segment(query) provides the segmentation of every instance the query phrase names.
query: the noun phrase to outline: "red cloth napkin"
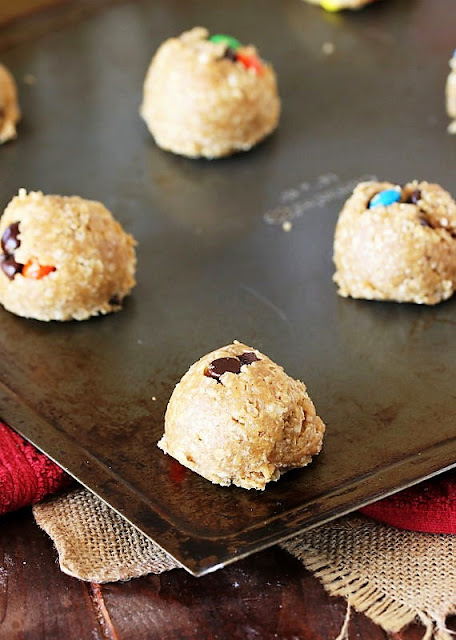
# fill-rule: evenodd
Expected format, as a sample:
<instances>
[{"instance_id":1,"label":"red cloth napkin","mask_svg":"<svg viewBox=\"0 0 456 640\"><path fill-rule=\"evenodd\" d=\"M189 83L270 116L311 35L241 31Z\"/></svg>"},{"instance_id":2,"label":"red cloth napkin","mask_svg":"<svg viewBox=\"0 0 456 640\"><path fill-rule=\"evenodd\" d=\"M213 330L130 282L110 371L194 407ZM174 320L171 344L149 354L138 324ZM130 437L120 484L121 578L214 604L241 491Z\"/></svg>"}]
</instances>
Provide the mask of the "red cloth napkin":
<instances>
[{"instance_id":1,"label":"red cloth napkin","mask_svg":"<svg viewBox=\"0 0 456 640\"><path fill-rule=\"evenodd\" d=\"M442 474L369 505L361 510L363 514L390 525L400 528L415 531L431 533L456 534L456 469Z\"/></svg>"},{"instance_id":2,"label":"red cloth napkin","mask_svg":"<svg viewBox=\"0 0 456 640\"><path fill-rule=\"evenodd\" d=\"M72 480L62 469L43 454L0 421L0 514L15 510L38 502L47 495L55 492L61 488L70 484Z\"/></svg>"},{"instance_id":3,"label":"red cloth napkin","mask_svg":"<svg viewBox=\"0 0 456 640\"><path fill-rule=\"evenodd\" d=\"M58 466L0 421L0 514L33 504L41 500L47 495L55 492L71 483L72 479ZM375 519L397 527L421 532L456 534L456 470L453 470L363 508L362 513Z\"/></svg>"}]
</instances>

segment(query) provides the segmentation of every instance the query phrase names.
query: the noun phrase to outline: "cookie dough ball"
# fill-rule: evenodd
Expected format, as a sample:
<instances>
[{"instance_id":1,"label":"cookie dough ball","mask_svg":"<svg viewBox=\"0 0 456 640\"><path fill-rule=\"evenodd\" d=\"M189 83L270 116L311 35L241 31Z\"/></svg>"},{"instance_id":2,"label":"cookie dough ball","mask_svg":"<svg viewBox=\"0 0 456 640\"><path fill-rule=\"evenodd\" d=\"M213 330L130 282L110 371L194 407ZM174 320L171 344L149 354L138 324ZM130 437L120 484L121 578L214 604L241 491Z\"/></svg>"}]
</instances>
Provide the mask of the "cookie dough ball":
<instances>
[{"instance_id":1,"label":"cookie dough ball","mask_svg":"<svg viewBox=\"0 0 456 640\"><path fill-rule=\"evenodd\" d=\"M334 280L339 286L339 295L347 297L404 302L433 305L450 297L456 289L456 204L449 193L436 184L414 181L401 187L388 182L371 182L360 183L344 206L336 226L334 245L334 260L336 268Z\"/></svg>"},{"instance_id":2,"label":"cookie dough ball","mask_svg":"<svg viewBox=\"0 0 456 640\"><path fill-rule=\"evenodd\" d=\"M215 35L210 38L207 29L197 27L176 38L169 39L160 46L150 65L145 80L141 114L159 146L174 153L194 158L198 157L215 158L248 150L277 128L280 112L280 102L277 91L276 77L272 66L260 59L254 46L243 46L231 36Z\"/></svg>"},{"instance_id":3,"label":"cookie dough ball","mask_svg":"<svg viewBox=\"0 0 456 640\"><path fill-rule=\"evenodd\" d=\"M332 12L336 12L345 9L360 9L369 4L377 0L305 0L310 3L320 5L324 10Z\"/></svg>"},{"instance_id":4,"label":"cookie dough ball","mask_svg":"<svg viewBox=\"0 0 456 640\"><path fill-rule=\"evenodd\" d=\"M85 200L77 196L65 197L21 190L9 204L0 220L1 251L0 260L0 301L6 309L18 315L45 321L54 320L83 320L91 316L120 310L124 298L135 284L134 276L136 259L134 248L135 242L100 202Z\"/></svg>"},{"instance_id":5,"label":"cookie dough ball","mask_svg":"<svg viewBox=\"0 0 456 640\"><path fill-rule=\"evenodd\" d=\"M232 483L240 487L263 490L269 481L276 480L286 471L307 465L321 449L325 425L318 416L304 384L289 377L283 369L257 350L235 341L234 343L207 354L191 367L176 387L169 402L165 417L165 432L158 445L164 452L174 457L182 464L214 483L226 486Z\"/></svg>"},{"instance_id":6,"label":"cookie dough ball","mask_svg":"<svg viewBox=\"0 0 456 640\"><path fill-rule=\"evenodd\" d=\"M0 144L16 137L16 125L20 118L20 111L17 100L17 88L13 77L4 65L0 64Z\"/></svg>"},{"instance_id":7,"label":"cookie dough ball","mask_svg":"<svg viewBox=\"0 0 456 640\"><path fill-rule=\"evenodd\" d=\"M451 71L447 79L446 88L446 103L448 115L452 120L448 128L449 133L456 134L456 50L455 50L449 64L450 64Z\"/></svg>"}]
</instances>

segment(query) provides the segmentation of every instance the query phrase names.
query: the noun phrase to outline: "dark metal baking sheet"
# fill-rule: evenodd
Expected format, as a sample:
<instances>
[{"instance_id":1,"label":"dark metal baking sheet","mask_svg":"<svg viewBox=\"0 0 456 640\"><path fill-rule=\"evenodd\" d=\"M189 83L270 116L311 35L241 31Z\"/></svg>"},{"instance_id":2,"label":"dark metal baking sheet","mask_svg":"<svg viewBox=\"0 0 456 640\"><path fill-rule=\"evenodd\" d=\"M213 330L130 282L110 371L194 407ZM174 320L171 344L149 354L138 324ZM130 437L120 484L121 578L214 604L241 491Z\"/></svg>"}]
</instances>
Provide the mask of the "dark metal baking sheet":
<instances>
[{"instance_id":1,"label":"dark metal baking sheet","mask_svg":"<svg viewBox=\"0 0 456 640\"><path fill-rule=\"evenodd\" d=\"M456 196L456 139L445 132L444 87L456 29L454 0L382 1L358 13L329 14L298 0L232 0L223 4L202 0L127 2L6 51L2 57L18 79L24 116L17 141L0 148L0 205L5 205L20 186L50 193L75 194L101 200L139 241L138 286L121 313L80 323L39 323L0 311L0 416L180 561L190 572L201 574L455 465L456 299L433 308L340 299L332 283L332 238L337 214L351 186L366 174L400 183L415 177L439 182ZM175 464L155 447L163 429L163 414L174 385L191 363L204 353L235 339L260 348L306 384L328 428L323 452L309 468L289 473L263 493L218 487ZM250 153L218 161L190 161L157 149L138 116L143 76L152 53L163 39L198 24L256 43L276 67L284 108L278 133ZM284 233L280 221L292 217L292 231ZM334 44L333 55L323 53L324 42ZM32 73L36 84L21 80Z\"/></svg>"}]
</instances>

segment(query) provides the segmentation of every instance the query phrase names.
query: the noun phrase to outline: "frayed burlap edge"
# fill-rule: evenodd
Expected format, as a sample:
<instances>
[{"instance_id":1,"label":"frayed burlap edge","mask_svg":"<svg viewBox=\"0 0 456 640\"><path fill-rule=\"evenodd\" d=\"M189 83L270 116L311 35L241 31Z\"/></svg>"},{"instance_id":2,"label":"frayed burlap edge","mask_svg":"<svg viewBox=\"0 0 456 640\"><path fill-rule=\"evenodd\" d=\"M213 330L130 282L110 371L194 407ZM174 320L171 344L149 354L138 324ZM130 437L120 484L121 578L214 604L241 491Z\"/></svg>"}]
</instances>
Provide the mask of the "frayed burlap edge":
<instances>
[{"instance_id":1,"label":"frayed burlap edge","mask_svg":"<svg viewBox=\"0 0 456 640\"><path fill-rule=\"evenodd\" d=\"M400 530L357 515L351 515L297 536L280 546L303 562L304 566L316 576L330 595L344 597L348 603L347 620L337 640L343 640L346 636L350 607L365 614L386 631L391 633L398 632L414 621L420 621L426 630L422 640L451 640L453 634L445 625L446 618L456 612L456 577L455 564L456 536L418 533Z\"/></svg>"},{"instance_id":2,"label":"frayed burlap edge","mask_svg":"<svg viewBox=\"0 0 456 640\"><path fill-rule=\"evenodd\" d=\"M36 522L52 539L57 549L61 571L82 580L100 583L116 581L124 581L150 573L158 574L179 567L178 563L155 543L141 533L102 501L85 489L77 489L49 499L32 507Z\"/></svg>"},{"instance_id":3,"label":"frayed burlap edge","mask_svg":"<svg viewBox=\"0 0 456 640\"><path fill-rule=\"evenodd\" d=\"M455 558L456 536L426 534L402 531L357 515L351 515L299 535L280 546L302 562L321 581L328 594L344 597L348 602L347 617L337 640L346 638L351 607L364 613L387 632L398 632L412 622L420 621L426 630L422 640L450 640L452 634L445 626L446 617L456 612L456 583ZM178 563L158 546L87 490L77 489L47 500L33 508L35 518L38 524L53 540L57 550L62 571L79 579L99 583L126 580L150 573L158 573L180 567Z\"/></svg>"}]
</instances>

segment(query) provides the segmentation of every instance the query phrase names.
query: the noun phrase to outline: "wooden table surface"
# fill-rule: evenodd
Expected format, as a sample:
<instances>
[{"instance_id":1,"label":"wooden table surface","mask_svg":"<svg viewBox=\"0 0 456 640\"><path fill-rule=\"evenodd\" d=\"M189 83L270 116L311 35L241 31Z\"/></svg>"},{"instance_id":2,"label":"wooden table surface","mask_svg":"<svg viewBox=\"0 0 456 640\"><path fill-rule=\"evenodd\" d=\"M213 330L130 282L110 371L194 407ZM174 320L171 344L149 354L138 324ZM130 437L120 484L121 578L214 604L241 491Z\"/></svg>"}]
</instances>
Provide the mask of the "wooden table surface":
<instances>
[{"instance_id":1,"label":"wooden table surface","mask_svg":"<svg viewBox=\"0 0 456 640\"><path fill-rule=\"evenodd\" d=\"M55 550L50 539L35 523L30 508L0 517L0 640L85 640L150 640L333 640L342 628L346 612L346 602L341 598L329 597L317 580L293 557L276 547L257 554L226 568L201 578L194 578L183 570L174 570L158 576L151 575L124 583L96 584L83 582L68 576L60 571ZM348 640L384 640L389 637L398 640L417 640L423 637L424 629L417 624L401 633L388 635L361 613L351 612ZM456 630L456 617L450 621L450 628Z\"/></svg>"}]
</instances>

